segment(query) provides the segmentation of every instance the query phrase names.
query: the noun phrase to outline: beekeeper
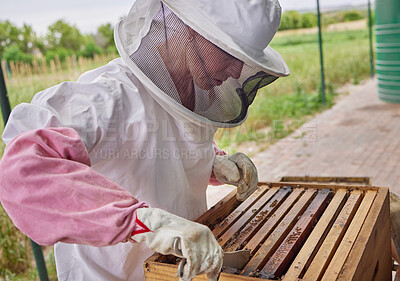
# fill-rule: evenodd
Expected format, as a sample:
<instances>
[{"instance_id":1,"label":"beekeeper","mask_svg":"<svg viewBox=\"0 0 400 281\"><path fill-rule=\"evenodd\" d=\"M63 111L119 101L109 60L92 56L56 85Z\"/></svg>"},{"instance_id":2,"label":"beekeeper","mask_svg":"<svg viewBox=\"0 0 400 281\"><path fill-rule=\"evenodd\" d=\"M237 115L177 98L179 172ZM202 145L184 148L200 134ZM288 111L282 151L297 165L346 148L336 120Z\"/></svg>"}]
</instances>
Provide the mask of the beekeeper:
<instances>
[{"instance_id":1,"label":"beekeeper","mask_svg":"<svg viewBox=\"0 0 400 281\"><path fill-rule=\"evenodd\" d=\"M281 56L268 45L278 28L280 21L281 9L277 0L136 0L126 18L116 26L115 41L121 57L102 67L83 74L77 82L66 82L38 93L29 104L20 104L13 110L3 135L7 147L0 165L0 198L2 204L17 227L38 243L44 245L55 245L55 255L59 280L144 280L143 263L154 251L184 257L182 280L191 280L195 275L207 273L209 280L216 280L222 264L222 250L208 228L192 221L206 210L206 190L208 182L236 184L238 200L243 200L255 190L258 182L256 167L245 154L224 155L213 143L213 135L219 127L235 127L243 122L259 88L266 86L281 76L288 76L289 70Z\"/></svg>"}]
</instances>

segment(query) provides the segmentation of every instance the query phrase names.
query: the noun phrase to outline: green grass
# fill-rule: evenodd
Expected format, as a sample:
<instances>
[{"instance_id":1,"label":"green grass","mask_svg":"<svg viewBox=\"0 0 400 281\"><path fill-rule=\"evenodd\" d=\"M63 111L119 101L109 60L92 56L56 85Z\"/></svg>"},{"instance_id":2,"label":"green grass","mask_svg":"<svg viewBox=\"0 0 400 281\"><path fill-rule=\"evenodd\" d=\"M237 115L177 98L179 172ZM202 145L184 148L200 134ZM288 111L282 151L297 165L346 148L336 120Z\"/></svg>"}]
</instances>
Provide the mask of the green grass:
<instances>
[{"instance_id":1,"label":"green grass","mask_svg":"<svg viewBox=\"0 0 400 281\"><path fill-rule=\"evenodd\" d=\"M21 232L17 231L15 227L9 220L9 219L1 206L0 207L0 247L1 251L0 262L0 276L6 276L12 273L22 273L26 271L29 267L30 258L28 245L29 241Z\"/></svg>"},{"instance_id":2,"label":"green grass","mask_svg":"<svg viewBox=\"0 0 400 281\"><path fill-rule=\"evenodd\" d=\"M260 145L270 144L294 131L314 114L330 107L334 102L335 90L346 83L357 83L369 76L369 57L368 30L358 31L332 32L323 34L327 100L326 105L322 105L319 92L320 82L320 68L318 44L318 38L316 34L277 36L270 45L279 52L284 58L291 70L291 75L286 78L280 78L271 85L260 90L249 112L248 119L241 127L230 129L221 129L217 132L216 139L219 146L230 152L234 152L239 144L250 141ZM33 262L29 244L24 235L17 230L0 207L0 239L1 246L0 269L0 276L7 280L38 280ZM66 80L76 80L80 73L97 65L91 64L80 70L58 73L54 73L44 76L35 76L8 80L8 91L12 107L22 102L29 102L35 93ZM49 250L46 257L51 279L56 278L53 252ZM0 141L0 156L3 152L4 144ZM0 130L3 130L2 122L0 122ZM267 127L271 130L263 130Z\"/></svg>"}]
</instances>

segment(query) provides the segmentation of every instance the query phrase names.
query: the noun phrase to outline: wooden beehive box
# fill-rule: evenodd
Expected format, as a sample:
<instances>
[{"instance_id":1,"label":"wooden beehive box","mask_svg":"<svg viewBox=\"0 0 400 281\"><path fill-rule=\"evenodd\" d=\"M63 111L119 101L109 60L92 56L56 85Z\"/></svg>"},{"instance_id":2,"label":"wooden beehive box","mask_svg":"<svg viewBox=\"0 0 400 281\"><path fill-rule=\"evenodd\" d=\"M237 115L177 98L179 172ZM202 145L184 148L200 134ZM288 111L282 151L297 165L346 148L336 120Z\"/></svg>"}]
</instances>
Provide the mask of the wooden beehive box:
<instances>
[{"instance_id":1,"label":"wooden beehive box","mask_svg":"<svg viewBox=\"0 0 400 281\"><path fill-rule=\"evenodd\" d=\"M235 191L231 193L196 220L210 227L225 252L248 248L253 256L243 269L223 268L219 280L253 280L345 280L391 280L390 224L388 188L310 184L281 182L279 183L259 183L259 189L244 202L238 202L235 197ZM176 274L179 258L155 254L144 263L146 281L178 280ZM200 275L193 280L207 280L206 275Z\"/></svg>"}]
</instances>

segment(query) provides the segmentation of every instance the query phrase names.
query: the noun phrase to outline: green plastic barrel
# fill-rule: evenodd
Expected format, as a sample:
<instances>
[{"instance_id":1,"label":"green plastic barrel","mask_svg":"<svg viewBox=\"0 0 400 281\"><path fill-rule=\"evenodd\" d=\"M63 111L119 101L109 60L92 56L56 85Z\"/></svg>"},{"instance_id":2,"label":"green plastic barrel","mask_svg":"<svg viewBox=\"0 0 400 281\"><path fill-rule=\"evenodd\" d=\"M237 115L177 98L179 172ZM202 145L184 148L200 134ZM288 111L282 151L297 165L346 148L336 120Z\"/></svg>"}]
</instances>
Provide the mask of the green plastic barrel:
<instances>
[{"instance_id":1,"label":"green plastic barrel","mask_svg":"<svg viewBox=\"0 0 400 281\"><path fill-rule=\"evenodd\" d=\"M375 24L376 46L376 71L378 92L378 96L381 100L393 103L400 103L400 0L376 0L375 5Z\"/></svg>"}]
</instances>

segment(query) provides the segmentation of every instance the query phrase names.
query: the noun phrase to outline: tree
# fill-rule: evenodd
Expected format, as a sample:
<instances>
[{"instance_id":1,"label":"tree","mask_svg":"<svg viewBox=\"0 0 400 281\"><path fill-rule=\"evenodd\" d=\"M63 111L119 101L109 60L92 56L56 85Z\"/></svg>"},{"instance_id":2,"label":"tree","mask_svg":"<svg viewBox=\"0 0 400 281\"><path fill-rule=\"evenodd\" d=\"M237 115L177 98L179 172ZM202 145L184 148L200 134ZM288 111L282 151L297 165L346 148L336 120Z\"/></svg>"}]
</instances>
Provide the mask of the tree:
<instances>
[{"instance_id":1,"label":"tree","mask_svg":"<svg viewBox=\"0 0 400 281\"><path fill-rule=\"evenodd\" d=\"M59 62L63 62L65 61L67 57L72 56L74 53L74 51L60 47L49 50L45 53L45 55L46 61L49 62L56 59L57 56L59 60L61 61Z\"/></svg>"},{"instance_id":2,"label":"tree","mask_svg":"<svg viewBox=\"0 0 400 281\"><path fill-rule=\"evenodd\" d=\"M280 30L285 30L301 28L302 22L300 13L296 11L287 11L282 14L281 23L279 29Z\"/></svg>"},{"instance_id":3,"label":"tree","mask_svg":"<svg viewBox=\"0 0 400 281\"><path fill-rule=\"evenodd\" d=\"M24 24L18 37L19 37L19 46L23 52L28 53L32 53L33 49L37 46L36 45L37 40L36 35L31 26Z\"/></svg>"},{"instance_id":4,"label":"tree","mask_svg":"<svg viewBox=\"0 0 400 281\"><path fill-rule=\"evenodd\" d=\"M286 12L284 12L281 17L281 20L280 25L278 29L279 30L287 30L292 29L293 26L290 18Z\"/></svg>"},{"instance_id":5,"label":"tree","mask_svg":"<svg viewBox=\"0 0 400 281\"><path fill-rule=\"evenodd\" d=\"M47 40L49 48L50 49L60 48L59 47L72 50L78 52L81 48L84 42L83 41L84 37L76 26L72 26L63 20L59 20L48 27L49 32L47 36Z\"/></svg>"},{"instance_id":6,"label":"tree","mask_svg":"<svg viewBox=\"0 0 400 281\"><path fill-rule=\"evenodd\" d=\"M8 21L0 21L0 53L3 53L6 48L14 44L18 41L18 37L19 31L17 27L7 20Z\"/></svg>"},{"instance_id":7,"label":"tree","mask_svg":"<svg viewBox=\"0 0 400 281\"><path fill-rule=\"evenodd\" d=\"M316 14L312 13L308 12L310 13L306 13L301 16L302 28L309 28L317 26L317 18Z\"/></svg>"},{"instance_id":8,"label":"tree","mask_svg":"<svg viewBox=\"0 0 400 281\"><path fill-rule=\"evenodd\" d=\"M293 24L293 28L296 29L303 27L300 25L302 24L301 20L301 16L299 12L295 11L288 11L288 13L292 19Z\"/></svg>"},{"instance_id":9,"label":"tree","mask_svg":"<svg viewBox=\"0 0 400 281\"><path fill-rule=\"evenodd\" d=\"M5 49L11 46L18 46L20 50L26 53L31 53L36 46L36 35L31 26L24 24L22 28L19 28L11 23L12 22L8 21L0 21L0 53L3 53Z\"/></svg>"},{"instance_id":10,"label":"tree","mask_svg":"<svg viewBox=\"0 0 400 281\"><path fill-rule=\"evenodd\" d=\"M344 20L345 22L359 20L364 18L363 14L360 12L356 10L352 10L354 11L349 11L344 14Z\"/></svg>"},{"instance_id":11,"label":"tree","mask_svg":"<svg viewBox=\"0 0 400 281\"><path fill-rule=\"evenodd\" d=\"M113 47L115 46L114 39L114 30L113 26L109 23L101 25L98 29L96 38L97 40L99 36L99 38L102 42L103 43L99 43L96 39L97 44L105 50L106 50L111 47Z\"/></svg>"},{"instance_id":12,"label":"tree","mask_svg":"<svg viewBox=\"0 0 400 281\"><path fill-rule=\"evenodd\" d=\"M22 62L31 64L33 60L33 55L25 53L26 52L21 51L21 50L18 46L14 45L12 46L8 46L4 51L2 55L4 60L8 62L12 61L17 62Z\"/></svg>"},{"instance_id":13,"label":"tree","mask_svg":"<svg viewBox=\"0 0 400 281\"><path fill-rule=\"evenodd\" d=\"M81 55L88 58L93 58L95 54L100 54L102 53L102 49L92 40L87 43L86 44L84 48L80 53L80 55Z\"/></svg>"},{"instance_id":14,"label":"tree","mask_svg":"<svg viewBox=\"0 0 400 281\"><path fill-rule=\"evenodd\" d=\"M37 46L37 37L31 26L24 24L22 28L20 28L8 21L0 21L0 53L5 60L10 61L21 61L31 63L33 59L33 52Z\"/></svg>"}]
</instances>

